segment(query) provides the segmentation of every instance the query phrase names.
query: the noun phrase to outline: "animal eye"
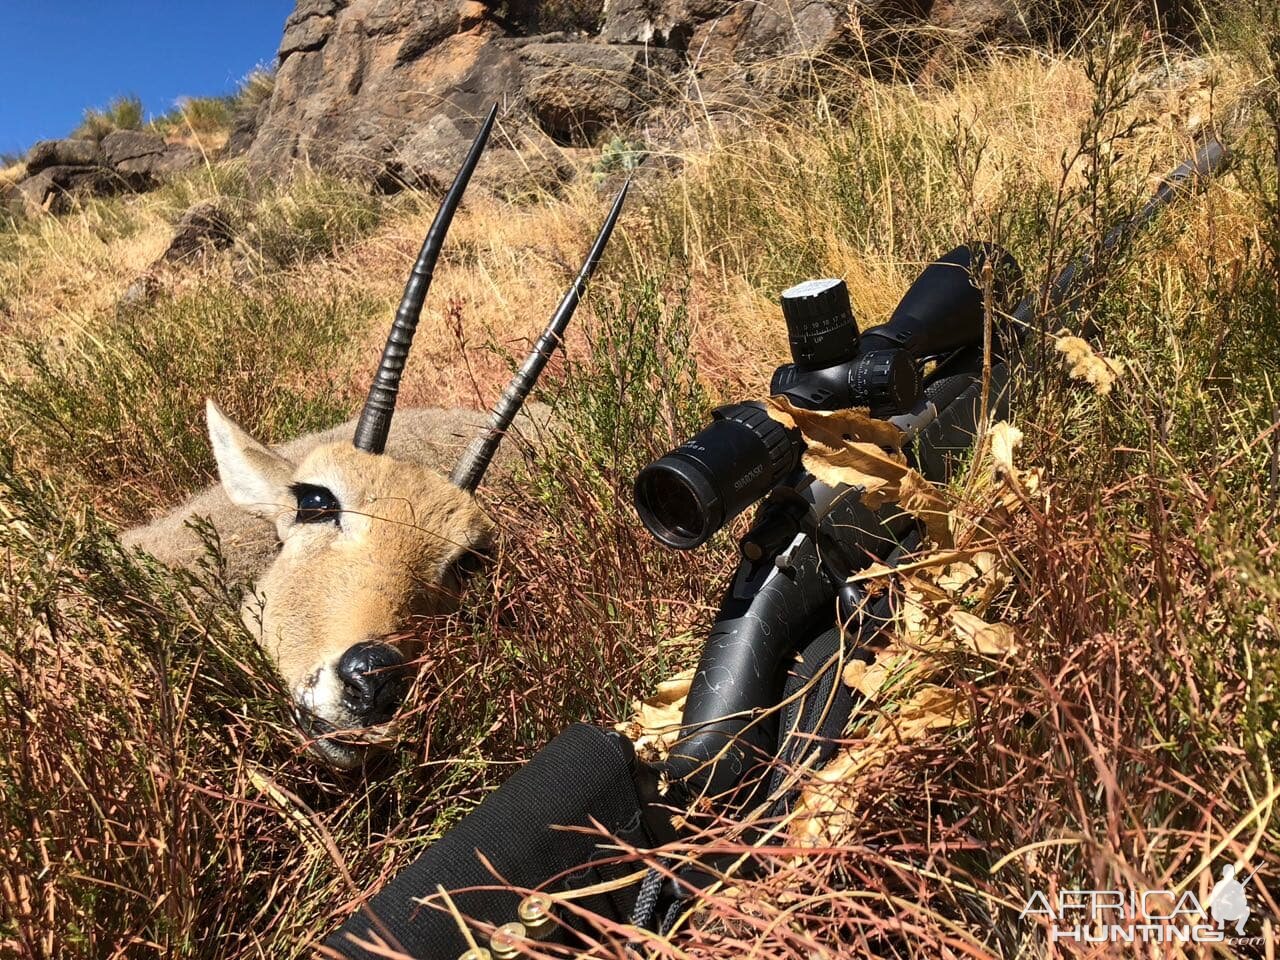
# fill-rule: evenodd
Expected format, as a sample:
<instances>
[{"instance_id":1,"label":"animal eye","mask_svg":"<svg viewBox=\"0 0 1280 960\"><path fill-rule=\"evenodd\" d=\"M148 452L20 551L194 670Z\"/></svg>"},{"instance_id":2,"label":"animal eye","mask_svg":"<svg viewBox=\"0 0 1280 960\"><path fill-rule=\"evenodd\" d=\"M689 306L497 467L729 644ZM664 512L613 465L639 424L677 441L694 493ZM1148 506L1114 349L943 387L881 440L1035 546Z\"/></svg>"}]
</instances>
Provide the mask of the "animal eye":
<instances>
[{"instance_id":1,"label":"animal eye","mask_svg":"<svg viewBox=\"0 0 1280 960\"><path fill-rule=\"evenodd\" d=\"M342 508L334 494L328 488L307 484L296 484L293 488L297 506L296 523L318 523L331 522L337 524Z\"/></svg>"},{"instance_id":2,"label":"animal eye","mask_svg":"<svg viewBox=\"0 0 1280 960\"><path fill-rule=\"evenodd\" d=\"M485 568L492 558L489 549L475 548L464 551L458 559L454 561L453 565L460 579L464 581L479 573Z\"/></svg>"}]
</instances>

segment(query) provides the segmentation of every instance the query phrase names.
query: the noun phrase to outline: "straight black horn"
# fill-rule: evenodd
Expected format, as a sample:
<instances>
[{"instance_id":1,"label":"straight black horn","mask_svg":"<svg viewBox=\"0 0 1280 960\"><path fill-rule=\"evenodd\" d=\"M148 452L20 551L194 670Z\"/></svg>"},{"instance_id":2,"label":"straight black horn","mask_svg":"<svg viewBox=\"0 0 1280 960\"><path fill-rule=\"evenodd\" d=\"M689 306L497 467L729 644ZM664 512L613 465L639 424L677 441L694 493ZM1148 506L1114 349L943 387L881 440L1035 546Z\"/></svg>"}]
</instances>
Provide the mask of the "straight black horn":
<instances>
[{"instance_id":1,"label":"straight black horn","mask_svg":"<svg viewBox=\"0 0 1280 960\"><path fill-rule=\"evenodd\" d=\"M601 258L620 213L630 185L628 180L621 188L604 223L599 232L579 273L523 364L509 383L491 415L490 425L484 433L473 441L452 472L450 479L453 484L472 493L476 490L500 443L552 354L560 343L591 276Z\"/></svg>"},{"instance_id":2,"label":"straight black horn","mask_svg":"<svg viewBox=\"0 0 1280 960\"><path fill-rule=\"evenodd\" d=\"M386 444L403 371L443 242L463 194L483 151L495 121L498 107L495 103L489 112L449 190L445 196L427 234L406 286L384 349L379 366L358 422L354 437L354 447L374 454L382 454Z\"/></svg>"}]
</instances>

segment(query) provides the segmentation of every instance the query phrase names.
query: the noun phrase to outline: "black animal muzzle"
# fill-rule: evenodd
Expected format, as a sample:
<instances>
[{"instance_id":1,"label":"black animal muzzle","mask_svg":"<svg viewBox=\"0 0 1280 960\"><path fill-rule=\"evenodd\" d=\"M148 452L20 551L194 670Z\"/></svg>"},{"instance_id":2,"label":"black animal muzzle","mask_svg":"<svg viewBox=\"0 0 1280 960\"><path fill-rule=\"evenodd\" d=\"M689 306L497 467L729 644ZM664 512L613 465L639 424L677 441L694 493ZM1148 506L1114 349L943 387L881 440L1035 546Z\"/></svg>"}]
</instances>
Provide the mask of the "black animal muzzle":
<instances>
[{"instance_id":1,"label":"black animal muzzle","mask_svg":"<svg viewBox=\"0 0 1280 960\"><path fill-rule=\"evenodd\" d=\"M342 703L363 725L370 726L388 721L400 706L409 685L410 677L403 655L395 648L385 643L373 641L363 641L354 645L344 652L337 665L337 672L342 685Z\"/></svg>"}]
</instances>

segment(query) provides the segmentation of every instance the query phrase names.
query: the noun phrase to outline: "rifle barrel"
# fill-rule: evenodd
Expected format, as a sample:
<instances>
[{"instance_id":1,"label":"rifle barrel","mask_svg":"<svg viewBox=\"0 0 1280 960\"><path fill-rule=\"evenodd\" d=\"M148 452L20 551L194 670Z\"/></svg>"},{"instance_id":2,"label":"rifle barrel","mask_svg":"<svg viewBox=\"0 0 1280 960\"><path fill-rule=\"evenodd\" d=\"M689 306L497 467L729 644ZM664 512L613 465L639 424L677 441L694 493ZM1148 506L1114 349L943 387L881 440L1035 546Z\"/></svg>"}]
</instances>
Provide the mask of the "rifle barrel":
<instances>
[{"instance_id":1,"label":"rifle barrel","mask_svg":"<svg viewBox=\"0 0 1280 960\"><path fill-rule=\"evenodd\" d=\"M1195 155L1185 161L1163 179L1154 193L1137 213L1111 227L1104 238L1101 248L1102 253L1109 253L1131 240L1161 212L1189 190L1194 190L1209 178L1221 172L1229 162L1230 154L1217 136L1211 136L1198 147ZM1094 274L1096 265L1089 256L1081 256L1068 263L1047 286L1047 307L1052 310L1067 304L1082 291L1082 287ZM1043 292L1032 292L1025 296L1010 315L1022 339L1037 315Z\"/></svg>"}]
</instances>

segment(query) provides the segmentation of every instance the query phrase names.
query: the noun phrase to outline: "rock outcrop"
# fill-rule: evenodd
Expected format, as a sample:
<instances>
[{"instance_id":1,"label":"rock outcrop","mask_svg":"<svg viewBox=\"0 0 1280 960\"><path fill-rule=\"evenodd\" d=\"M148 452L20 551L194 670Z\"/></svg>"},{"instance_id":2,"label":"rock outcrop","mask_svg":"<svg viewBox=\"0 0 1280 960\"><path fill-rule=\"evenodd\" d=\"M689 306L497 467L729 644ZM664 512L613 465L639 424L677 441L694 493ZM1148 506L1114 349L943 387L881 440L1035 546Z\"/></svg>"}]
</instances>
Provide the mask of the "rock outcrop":
<instances>
[{"instance_id":1,"label":"rock outcrop","mask_svg":"<svg viewBox=\"0 0 1280 960\"><path fill-rule=\"evenodd\" d=\"M101 142L101 150L108 168L136 189L145 188L172 174L195 165L199 159L199 153L191 147L167 144L158 134L139 130L117 130L108 134Z\"/></svg>"},{"instance_id":2,"label":"rock outcrop","mask_svg":"<svg viewBox=\"0 0 1280 960\"><path fill-rule=\"evenodd\" d=\"M232 247L236 237L234 219L231 213L216 201L202 201L187 209L174 227L173 237L165 251L140 275L127 288L118 303L118 309L125 310L137 307L151 300L163 287L166 276L171 276L174 268L198 268L209 263L218 253Z\"/></svg>"},{"instance_id":3,"label":"rock outcrop","mask_svg":"<svg viewBox=\"0 0 1280 960\"><path fill-rule=\"evenodd\" d=\"M206 201L195 204L186 211L175 226L173 238L158 262L174 264L188 262L207 255L211 252L227 248L233 243L235 238L232 215L215 201Z\"/></svg>"},{"instance_id":4,"label":"rock outcrop","mask_svg":"<svg viewBox=\"0 0 1280 960\"><path fill-rule=\"evenodd\" d=\"M534 0L499 5L468 0L299 0L284 28L273 95L259 115L247 158L254 171L277 176L298 162L363 177L388 190L401 183L436 182L449 174L491 103L502 104L502 122L478 178L501 186L505 170L551 182L565 172L558 148L591 145L603 132L661 121L668 104L703 97L706 109L742 101L751 84L777 91L768 67L789 62L852 58L860 65L900 58L905 30L927 24L935 43L947 33L989 37L1020 35L1012 0L705 0L607 0L561 5L579 15L557 33L539 33L547 12Z\"/></svg>"},{"instance_id":5,"label":"rock outcrop","mask_svg":"<svg viewBox=\"0 0 1280 960\"><path fill-rule=\"evenodd\" d=\"M650 106L661 101L664 94L662 78L672 76L681 66L681 58L673 51L636 44L607 45L581 42L536 42L525 44L520 51L520 72L525 84L523 91L529 111L541 129L562 144L587 143L604 130L636 119Z\"/></svg>"},{"instance_id":6,"label":"rock outcrop","mask_svg":"<svg viewBox=\"0 0 1280 960\"><path fill-rule=\"evenodd\" d=\"M28 214L44 210L60 213L69 209L75 196L109 194L117 188L116 182L103 167L96 165L77 166L56 164L44 167L27 175L24 179L16 184L14 194L17 206Z\"/></svg>"},{"instance_id":7,"label":"rock outcrop","mask_svg":"<svg viewBox=\"0 0 1280 960\"><path fill-rule=\"evenodd\" d=\"M189 147L168 144L156 133L137 130L116 130L101 139L72 138L38 142L27 155L25 178L16 183L10 202L30 212L45 210L62 213L78 196L110 194L127 190L140 190L152 188L169 176L198 162L199 155Z\"/></svg>"}]
</instances>

